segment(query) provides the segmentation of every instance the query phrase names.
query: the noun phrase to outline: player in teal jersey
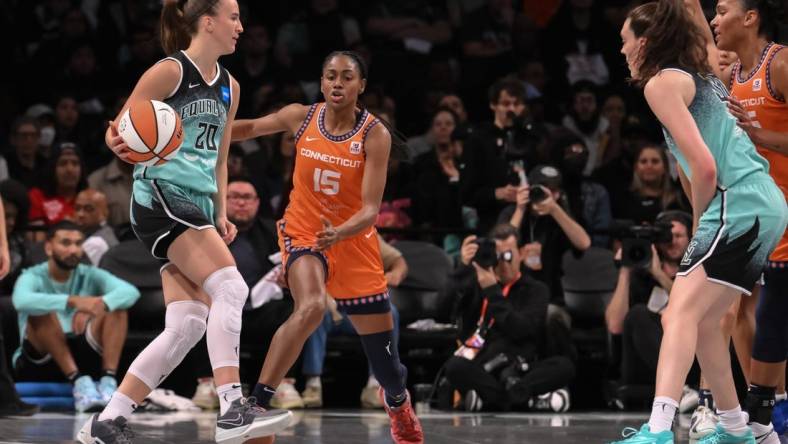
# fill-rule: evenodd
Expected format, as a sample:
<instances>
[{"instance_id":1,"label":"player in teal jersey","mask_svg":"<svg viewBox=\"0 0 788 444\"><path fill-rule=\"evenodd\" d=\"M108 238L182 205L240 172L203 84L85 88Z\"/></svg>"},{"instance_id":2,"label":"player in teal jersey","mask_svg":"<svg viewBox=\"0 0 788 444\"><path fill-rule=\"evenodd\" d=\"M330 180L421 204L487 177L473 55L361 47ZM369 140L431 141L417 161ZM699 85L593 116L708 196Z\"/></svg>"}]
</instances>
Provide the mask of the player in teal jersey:
<instances>
[{"instance_id":1,"label":"player in teal jersey","mask_svg":"<svg viewBox=\"0 0 788 444\"><path fill-rule=\"evenodd\" d=\"M238 365L242 309L248 294L248 289L227 246L238 232L226 216L227 159L231 133L224 130L233 122L239 98L239 85L218 63L219 57L234 52L237 39L243 30L237 0L165 0L161 16L162 43L168 56L143 74L119 115L132 103L154 99L170 104L181 117L185 135L183 144L175 159L159 167L135 167L131 213L133 230L155 257L165 261L161 271L166 310L164 331L138 355L104 411L90 418L78 433L77 440L83 443L131 443L127 420L134 409L182 360L207 331L207 346L221 403L215 437L218 443L239 443L252 438L271 435L290 425L291 413L279 410L265 411L242 396ZM126 158L129 148L118 135L112 122L106 136L107 145L122 159Z\"/></svg>"},{"instance_id":2,"label":"player in teal jersey","mask_svg":"<svg viewBox=\"0 0 788 444\"><path fill-rule=\"evenodd\" d=\"M682 0L660 0L637 7L630 12L621 31L622 47L633 80L642 88L650 107L662 125L669 148L678 161L682 185L693 206L693 237L681 263L662 321L664 332L661 345L654 402L649 422L639 430L629 429L620 443L671 444L675 441L671 428L686 377L696 353L704 375L713 392L720 418L716 431L697 442L725 444L756 443L741 411L733 382L728 345L720 328L720 320L740 293L749 293L764 268L767 258L785 229L788 211L782 194L768 174L768 165L728 111L726 103L727 90L715 75L719 64L708 62L704 38L688 14Z\"/></svg>"}]
</instances>

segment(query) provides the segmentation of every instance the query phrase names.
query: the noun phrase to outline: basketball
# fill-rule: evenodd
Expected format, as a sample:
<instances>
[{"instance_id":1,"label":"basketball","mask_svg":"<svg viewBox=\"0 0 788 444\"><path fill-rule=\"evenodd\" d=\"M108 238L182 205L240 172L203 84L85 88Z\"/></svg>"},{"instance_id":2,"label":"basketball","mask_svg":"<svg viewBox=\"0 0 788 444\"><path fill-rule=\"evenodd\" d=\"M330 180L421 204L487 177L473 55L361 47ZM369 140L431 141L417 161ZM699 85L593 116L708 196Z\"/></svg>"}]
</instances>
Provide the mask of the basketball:
<instances>
[{"instance_id":1,"label":"basketball","mask_svg":"<svg viewBox=\"0 0 788 444\"><path fill-rule=\"evenodd\" d=\"M183 132L181 120L177 113L168 104L154 100L148 100L132 103L122 116L118 125L118 132L130 149L130 154L128 158L130 162L146 166L160 166L176 156L183 140Z\"/></svg>"}]
</instances>

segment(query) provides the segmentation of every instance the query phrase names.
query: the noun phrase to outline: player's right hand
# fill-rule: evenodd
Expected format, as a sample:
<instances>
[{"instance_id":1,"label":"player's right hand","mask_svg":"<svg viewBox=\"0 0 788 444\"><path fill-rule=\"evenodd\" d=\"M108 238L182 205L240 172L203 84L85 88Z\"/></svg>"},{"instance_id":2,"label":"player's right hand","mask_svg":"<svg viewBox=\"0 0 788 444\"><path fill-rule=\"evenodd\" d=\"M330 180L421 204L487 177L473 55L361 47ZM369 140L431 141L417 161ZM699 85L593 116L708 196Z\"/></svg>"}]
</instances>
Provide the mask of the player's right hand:
<instances>
[{"instance_id":1,"label":"player's right hand","mask_svg":"<svg viewBox=\"0 0 788 444\"><path fill-rule=\"evenodd\" d=\"M130 153L130 149L118 132L114 121L109 121L109 127L105 136L105 141L108 147L122 160L128 163L134 163L127 159Z\"/></svg>"},{"instance_id":2,"label":"player's right hand","mask_svg":"<svg viewBox=\"0 0 788 444\"><path fill-rule=\"evenodd\" d=\"M73 304L77 311L88 313L94 316L100 316L106 313L106 307L102 297L94 296L76 296Z\"/></svg>"},{"instance_id":3,"label":"player's right hand","mask_svg":"<svg viewBox=\"0 0 788 444\"><path fill-rule=\"evenodd\" d=\"M460 258L462 263L467 266L471 265L471 261L478 250L479 246L475 241L478 237L474 235L470 235L464 239L461 248L461 254Z\"/></svg>"}]
</instances>

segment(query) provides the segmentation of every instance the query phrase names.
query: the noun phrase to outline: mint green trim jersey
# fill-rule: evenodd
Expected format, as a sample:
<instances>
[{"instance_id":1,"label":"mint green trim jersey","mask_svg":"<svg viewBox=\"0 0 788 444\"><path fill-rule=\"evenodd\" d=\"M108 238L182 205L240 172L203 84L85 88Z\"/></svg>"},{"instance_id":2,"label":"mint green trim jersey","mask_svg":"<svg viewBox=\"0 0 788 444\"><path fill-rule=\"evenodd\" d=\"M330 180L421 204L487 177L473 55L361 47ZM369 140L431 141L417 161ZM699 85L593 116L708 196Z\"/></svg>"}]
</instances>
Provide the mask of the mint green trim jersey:
<instances>
[{"instance_id":1,"label":"mint green trim jersey","mask_svg":"<svg viewBox=\"0 0 788 444\"><path fill-rule=\"evenodd\" d=\"M168 182L200 193L211 194L217 191L215 167L232 100L232 84L229 72L217 63L215 76L210 82L206 82L199 70L185 52L180 51L164 59L177 62L180 66L181 78L177 86L169 97L164 100L181 117L184 136L182 145L175 158L160 166L145 167L140 165L135 166L134 179L156 179Z\"/></svg>"},{"instance_id":2,"label":"mint green trim jersey","mask_svg":"<svg viewBox=\"0 0 788 444\"><path fill-rule=\"evenodd\" d=\"M698 128L716 163L718 185L728 189L746 178L751 179L762 178L769 181L768 162L758 154L750 138L736 123L735 117L729 112L725 99L729 94L723 83L713 75L694 74L677 68L664 69L681 72L689 76L694 80L696 88L695 96L688 108ZM675 156L688 178L692 178L692 172L686 159L667 129L663 128L665 138L671 153Z\"/></svg>"}]
</instances>

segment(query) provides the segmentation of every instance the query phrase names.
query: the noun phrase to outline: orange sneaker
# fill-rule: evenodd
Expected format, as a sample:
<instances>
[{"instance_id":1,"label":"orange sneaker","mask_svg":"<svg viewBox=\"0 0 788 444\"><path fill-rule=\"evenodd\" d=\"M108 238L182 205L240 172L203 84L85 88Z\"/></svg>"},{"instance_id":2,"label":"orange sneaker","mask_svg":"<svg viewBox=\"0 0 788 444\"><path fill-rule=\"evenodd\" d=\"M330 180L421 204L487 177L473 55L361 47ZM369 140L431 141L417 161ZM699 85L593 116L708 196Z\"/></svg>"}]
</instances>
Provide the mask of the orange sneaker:
<instances>
[{"instance_id":1,"label":"orange sneaker","mask_svg":"<svg viewBox=\"0 0 788 444\"><path fill-rule=\"evenodd\" d=\"M406 400L400 407L393 409L388 406L385 400L384 390L381 386L378 393L382 403L391 420L391 435L395 444L423 444L424 441L422 428L418 418L413 409L409 392Z\"/></svg>"}]
</instances>

